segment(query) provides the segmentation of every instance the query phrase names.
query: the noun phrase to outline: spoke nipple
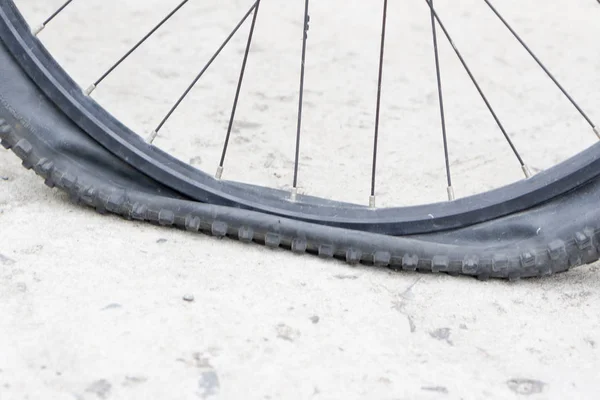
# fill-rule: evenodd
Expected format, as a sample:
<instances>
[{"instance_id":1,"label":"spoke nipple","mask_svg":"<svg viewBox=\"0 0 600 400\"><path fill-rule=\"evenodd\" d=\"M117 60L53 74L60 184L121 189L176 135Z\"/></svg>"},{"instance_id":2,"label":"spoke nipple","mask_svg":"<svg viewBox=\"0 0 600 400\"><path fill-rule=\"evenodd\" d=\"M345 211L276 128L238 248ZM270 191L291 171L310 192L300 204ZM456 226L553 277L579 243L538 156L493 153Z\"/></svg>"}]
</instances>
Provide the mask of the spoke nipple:
<instances>
[{"instance_id":1,"label":"spoke nipple","mask_svg":"<svg viewBox=\"0 0 600 400\"><path fill-rule=\"evenodd\" d=\"M44 30L45 26L44 24L40 24L40 25L33 29L32 32L33 35L36 36L42 31Z\"/></svg>"},{"instance_id":2,"label":"spoke nipple","mask_svg":"<svg viewBox=\"0 0 600 400\"><path fill-rule=\"evenodd\" d=\"M454 201L455 199L455 194L452 186L448 186L447 188L448 198L449 201Z\"/></svg>"},{"instance_id":3,"label":"spoke nipple","mask_svg":"<svg viewBox=\"0 0 600 400\"><path fill-rule=\"evenodd\" d=\"M600 127L599 129L596 125L595 127L594 125L593 130L600 140Z\"/></svg>"},{"instance_id":4,"label":"spoke nipple","mask_svg":"<svg viewBox=\"0 0 600 400\"><path fill-rule=\"evenodd\" d=\"M96 89L96 85L94 84L93 84L89 86L84 92L86 96L90 96L92 92Z\"/></svg>"},{"instance_id":5,"label":"spoke nipple","mask_svg":"<svg viewBox=\"0 0 600 400\"><path fill-rule=\"evenodd\" d=\"M290 199L292 202L296 202L297 200L298 190L295 186L293 189L292 187Z\"/></svg>"},{"instance_id":6,"label":"spoke nipple","mask_svg":"<svg viewBox=\"0 0 600 400\"><path fill-rule=\"evenodd\" d=\"M376 207L376 196L372 195L369 199L369 207L373 209L377 208Z\"/></svg>"},{"instance_id":7,"label":"spoke nipple","mask_svg":"<svg viewBox=\"0 0 600 400\"><path fill-rule=\"evenodd\" d=\"M158 134L158 132L156 131L152 131L146 141L147 143L152 144L156 138Z\"/></svg>"},{"instance_id":8,"label":"spoke nipple","mask_svg":"<svg viewBox=\"0 0 600 400\"><path fill-rule=\"evenodd\" d=\"M223 166L219 166L215 175L215 177L217 180L221 180L224 169Z\"/></svg>"},{"instance_id":9,"label":"spoke nipple","mask_svg":"<svg viewBox=\"0 0 600 400\"><path fill-rule=\"evenodd\" d=\"M523 164L522 167L522 169L526 177L526 178L530 178L533 175L531 171L527 165Z\"/></svg>"}]
</instances>

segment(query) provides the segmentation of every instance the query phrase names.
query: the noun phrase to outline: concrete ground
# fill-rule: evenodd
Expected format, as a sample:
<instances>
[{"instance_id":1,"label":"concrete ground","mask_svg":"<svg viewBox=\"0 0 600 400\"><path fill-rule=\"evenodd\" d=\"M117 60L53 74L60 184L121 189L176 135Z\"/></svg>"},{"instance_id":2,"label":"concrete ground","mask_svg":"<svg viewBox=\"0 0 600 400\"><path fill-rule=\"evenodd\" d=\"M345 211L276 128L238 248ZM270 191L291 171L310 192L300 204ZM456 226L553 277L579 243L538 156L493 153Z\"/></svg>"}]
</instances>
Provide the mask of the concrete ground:
<instances>
[{"instance_id":1,"label":"concrete ground","mask_svg":"<svg viewBox=\"0 0 600 400\"><path fill-rule=\"evenodd\" d=\"M599 265L584 266L558 276L510 283L352 267L341 263L121 220L70 204L62 193L46 188L38 177L22 168L13 153L0 152L0 399L318 399L425 399L596 398L600 388L600 290ZM594 1L557 0L555 7L509 0L498 3L527 33L591 111L600 119L600 57L590 50L597 46L599 9ZM513 133L536 169L557 161L594 142L587 127L562 103L541 116L547 101L562 99L544 79L531 79L509 91L491 83L500 70L488 70L485 80L504 107L535 92L541 97L505 117L526 127ZM240 177L250 181L266 168L272 183L283 188L289 175L288 145L269 137L273 123L293 129L292 118L249 113L258 105L276 115L286 110L287 98L275 95L249 90L248 116L237 132L240 158L261 166ZM86 70L90 57L72 56L87 49L112 51L110 35L125 35L135 24L84 25L85 7L74 2L72 12L61 17L69 29L46 30L48 44L82 82L89 82L112 56ZM115 113L146 131L179 90L146 94L147 107L135 107L144 80L136 82L134 65L108 83L106 91L98 90L98 99L118 103ZM515 179L500 159L500 174L484 156L458 155L453 165L469 193L471 183L499 184ZM479 140L478 125L486 113L465 115L467 101L454 109L454 147L478 145L489 159L496 159L496 137ZM106 0L90 0L95 15L123 11L150 23L177 2L125 0L123 7L108 8ZM342 193L346 200L364 200L360 160L343 187L335 181L322 196ZM343 105L369 111L372 103L337 103L326 96L337 89L351 92L372 83L359 81L354 87L322 80L330 88L319 98L332 113ZM401 113L413 127L409 110L418 114L423 106L435 111L435 88L428 87L426 105L412 98L394 108L391 94L387 111ZM472 43L484 67L521 65L508 56L485 59L486 41L484 33ZM397 149L391 140L385 147L383 160L439 144L439 131L432 118L431 138L417 148ZM19 1L27 17L37 22L57 6L46 0ZM328 71L331 41L345 36L319 40L314 48L315 67ZM427 174L418 174L414 160L399 160L418 184L438 176L439 156ZM171 151L174 133L192 135L197 133L176 120L158 144ZM359 15L359 1L339 12L332 4L314 3L322 15ZM212 155L192 158L190 149L180 148L180 156L204 169L213 169ZM308 127L337 128L309 105ZM319 185L309 182L324 166L306 159L306 190ZM422 186L425 201L444 193L443 185ZM390 75L399 92L412 88L410 77ZM228 116L210 109L199 112L221 126ZM286 35L286 16L263 36ZM169 64L151 73L186 82L181 72L169 74ZM202 150L212 149L219 140L216 135L193 143ZM482 28L478 13L470 9L456 14ZM190 4L206 14L216 10L214 0ZM252 139L284 146L259 153ZM383 203L402 193L402 186L385 189ZM427 37L427 23L410 25L410 29ZM340 131L363 128L359 120L347 122ZM350 70L367 75L369 65L352 64ZM462 89L449 78L448 93L460 94ZM192 98L188 107L206 106L206 99ZM369 42L356 32L356 46L363 49ZM407 66L416 75L423 66L418 62ZM384 170L384 183L399 177ZM235 164L230 172L243 175L244 168ZM153 3L144 13L136 13L142 4ZM400 53L391 52L390 60L401 61ZM545 36L541 21L552 27ZM314 30L319 30L318 17L313 16ZM318 147L308 152L318 160ZM574 133L565 141L564 129ZM92 36L93 27L104 34ZM379 8L364 15L379 15ZM403 14L396 3L393 13ZM338 20L338 29L348 28Z\"/></svg>"}]
</instances>

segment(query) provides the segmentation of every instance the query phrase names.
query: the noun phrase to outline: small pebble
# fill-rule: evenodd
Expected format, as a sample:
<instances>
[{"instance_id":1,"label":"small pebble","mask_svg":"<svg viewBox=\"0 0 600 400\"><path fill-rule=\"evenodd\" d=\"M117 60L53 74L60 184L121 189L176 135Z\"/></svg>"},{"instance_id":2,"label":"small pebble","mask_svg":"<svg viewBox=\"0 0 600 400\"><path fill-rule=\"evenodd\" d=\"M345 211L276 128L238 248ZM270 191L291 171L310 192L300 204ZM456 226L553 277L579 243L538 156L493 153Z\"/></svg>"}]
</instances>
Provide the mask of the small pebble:
<instances>
[{"instance_id":1,"label":"small pebble","mask_svg":"<svg viewBox=\"0 0 600 400\"><path fill-rule=\"evenodd\" d=\"M187 294L183 296L183 300L189 302L193 302L194 300L194 296L190 294Z\"/></svg>"}]
</instances>

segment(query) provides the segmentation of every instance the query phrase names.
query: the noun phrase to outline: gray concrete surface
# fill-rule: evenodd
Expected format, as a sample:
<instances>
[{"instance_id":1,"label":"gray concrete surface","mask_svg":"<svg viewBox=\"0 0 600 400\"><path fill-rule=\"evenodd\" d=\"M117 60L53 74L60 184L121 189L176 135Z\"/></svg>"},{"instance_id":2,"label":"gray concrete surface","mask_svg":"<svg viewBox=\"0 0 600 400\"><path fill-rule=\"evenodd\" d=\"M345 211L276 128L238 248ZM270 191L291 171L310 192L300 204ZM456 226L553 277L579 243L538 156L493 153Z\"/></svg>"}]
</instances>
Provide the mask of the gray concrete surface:
<instances>
[{"instance_id":1,"label":"gray concrete surface","mask_svg":"<svg viewBox=\"0 0 600 400\"><path fill-rule=\"evenodd\" d=\"M102 216L68 203L64 195L45 187L37 176L23 169L11 153L0 152L0 399L427 399L596 398L600 390L599 265L586 266L551 278L510 283L376 270L302 256ZM307 135L325 132L323 145L307 148L303 188L346 200L365 201L364 161L344 147L328 158L324 146L343 139L339 132L369 132L372 125L372 94L363 98L372 83L372 63L360 64L360 51L376 54L376 46L365 32L376 35L379 9L357 1L342 3L314 1L313 31L323 32L318 15L328 16L336 34L316 42L312 50L312 77L325 87L320 95L309 93ZM473 1L464 1L464 9L439 1L462 43L514 129L515 139L537 169L551 164L594 142L589 130L524 56L508 54L508 40L491 47L488 41L497 36ZM431 48L400 40L405 32L427 40L427 21L417 24L415 14L402 13L411 2L392 2L391 14L403 21L390 36L404 44L403 51L390 51L389 61L407 68L389 67L393 91L386 100L385 112L403 116L386 125L385 132L407 132L418 144L388 136L382 162L398 162L401 167L384 174L383 182L403 182L423 186L420 199L404 196L402 184L384 188L383 202L432 200L444 195L443 177L439 185L439 152L419 164L412 154L423 148L440 150L438 125L424 110L435 112L435 87L430 87ZM269 44L258 45L256 65L270 68L268 73L257 68L241 110L236 155L251 165L232 163L230 177L284 187L289 183L289 144L273 135L293 130L294 89L277 86L298 71L269 63L267 48L280 51L279 63L297 63L297 53L284 54L274 39L297 35L298 26L291 17L302 4L277 6L265 1L264 16L281 16L274 25L256 34ZM498 1L573 91L600 118L600 56L596 53L600 11L595 1L505 1ZM108 62L176 1L77 2L43 40L85 87ZM151 45L94 95L140 132L148 131L188 79L183 60L199 62L212 47L189 50L175 37L177 45L165 59ZM448 96L454 99L452 147L466 149L452 160L464 195L519 178L509 155L496 151L501 142L487 124L486 110L471 110L463 81L448 77ZM232 96L216 91L214 105L203 96L192 97L181 112L189 117L173 121L158 144L188 161L195 158L202 169L211 169L227 115L217 112L217 104L229 104ZM246 6L244 2L226 2L229 8L221 12L217 1L192 1L189 8L218 22L224 33L234 12ZM27 16L37 23L61 1L28 0L18 2ZM184 27L183 19L157 39L167 44L182 26L202 39L222 36L203 30L201 18ZM345 173L324 186L317 180L326 160L342 165L347 158ZM174 145L199 133L192 127L202 123L207 133L189 147ZM443 50L451 72L463 78L447 47ZM341 126L331 121L343 107L352 115ZM211 82L235 84L235 78L215 73ZM482 35L470 35L457 28L469 21ZM148 86L155 76L172 79L175 84ZM137 19L128 24L111 17L120 12ZM332 65L350 64L338 81ZM515 76L501 78L508 66L522 68ZM353 33L353 50L337 46ZM417 61L402 64L403 54L414 53ZM523 75L524 83L502 84ZM357 136L354 148L369 145ZM90 16L112 23L90 23ZM268 83L271 93L255 89ZM418 120L431 125L420 132Z\"/></svg>"}]
</instances>

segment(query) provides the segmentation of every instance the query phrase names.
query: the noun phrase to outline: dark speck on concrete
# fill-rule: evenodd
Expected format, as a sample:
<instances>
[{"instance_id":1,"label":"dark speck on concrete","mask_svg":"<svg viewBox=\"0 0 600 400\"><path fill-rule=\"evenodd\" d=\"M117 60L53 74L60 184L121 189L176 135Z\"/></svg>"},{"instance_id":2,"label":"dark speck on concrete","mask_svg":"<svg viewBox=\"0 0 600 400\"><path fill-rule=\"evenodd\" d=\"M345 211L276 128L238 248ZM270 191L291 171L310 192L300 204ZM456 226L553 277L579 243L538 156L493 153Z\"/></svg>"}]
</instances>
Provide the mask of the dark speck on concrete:
<instances>
[{"instance_id":1,"label":"dark speck on concrete","mask_svg":"<svg viewBox=\"0 0 600 400\"><path fill-rule=\"evenodd\" d=\"M511 379L507 381L507 385L509 389L518 394L525 395L529 395L538 394L542 392L546 384L543 382L537 380L516 378L517 379Z\"/></svg>"},{"instance_id":2,"label":"dark speck on concrete","mask_svg":"<svg viewBox=\"0 0 600 400\"><path fill-rule=\"evenodd\" d=\"M414 333L416 330L416 326L414 322L414 321L411 316L407 316L407 317L409 324L411 333Z\"/></svg>"},{"instance_id":3,"label":"dark speck on concrete","mask_svg":"<svg viewBox=\"0 0 600 400\"><path fill-rule=\"evenodd\" d=\"M334 277L341 280L354 280L358 279L358 276L354 275L345 275L339 274L341 275L335 275Z\"/></svg>"},{"instance_id":4,"label":"dark speck on concrete","mask_svg":"<svg viewBox=\"0 0 600 400\"><path fill-rule=\"evenodd\" d=\"M122 385L125 386L132 386L141 384L146 382L148 378L136 376L126 376L124 381Z\"/></svg>"},{"instance_id":5,"label":"dark speck on concrete","mask_svg":"<svg viewBox=\"0 0 600 400\"><path fill-rule=\"evenodd\" d=\"M11 265L15 264L15 261L1 254L0 255L0 265Z\"/></svg>"},{"instance_id":6,"label":"dark speck on concrete","mask_svg":"<svg viewBox=\"0 0 600 400\"><path fill-rule=\"evenodd\" d=\"M107 399L110 394L112 387L108 381L104 380L99 380L94 382L85 390L87 393L91 393L102 399Z\"/></svg>"},{"instance_id":7,"label":"dark speck on concrete","mask_svg":"<svg viewBox=\"0 0 600 400\"><path fill-rule=\"evenodd\" d=\"M203 371L200 379L198 384L200 391L200 398L206 399L212 396L217 395L220 387L219 380L217 373L213 370L209 370L207 371Z\"/></svg>"},{"instance_id":8,"label":"dark speck on concrete","mask_svg":"<svg viewBox=\"0 0 600 400\"><path fill-rule=\"evenodd\" d=\"M435 330L431 332L430 331L430 336L438 340L445 341L449 344L452 345L452 341L448 338L450 338L451 331L450 328L439 328Z\"/></svg>"},{"instance_id":9,"label":"dark speck on concrete","mask_svg":"<svg viewBox=\"0 0 600 400\"><path fill-rule=\"evenodd\" d=\"M284 324L278 324L276 327L277 337L284 340L291 342L293 342L296 338L300 336L300 332Z\"/></svg>"},{"instance_id":10,"label":"dark speck on concrete","mask_svg":"<svg viewBox=\"0 0 600 400\"><path fill-rule=\"evenodd\" d=\"M102 310L106 310L122 308L121 304L115 303L111 303L104 307Z\"/></svg>"},{"instance_id":11,"label":"dark speck on concrete","mask_svg":"<svg viewBox=\"0 0 600 400\"><path fill-rule=\"evenodd\" d=\"M427 391L431 391L446 394L448 394L448 390L446 387L442 386L425 386L421 387L421 390Z\"/></svg>"},{"instance_id":12,"label":"dark speck on concrete","mask_svg":"<svg viewBox=\"0 0 600 400\"><path fill-rule=\"evenodd\" d=\"M192 294L186 294L183 296L183 300L187 302L193 302L195 298L194 297Z\"/></svg>"},{"instance_id":13,"label":"dark speck on concrete","mask_svg":"<svg viewBox=\"0 0 600 400\"><path fill-rule=\"evenodd\" d=\"M156 242L156 243L161 244L163 244L167 242L167 239L161 238L162 239L158 239Z\"/></svg>"},{"instance_id":14,"label":"dark speck on concrete","mask_svg":"<svg viewBox=\"0 0 600 400\"><path fill-rule=\"evenodd\" d=\"M317 324L320 320L320 317L315 315L316 316L313 316L309 319L311 320L313 324Z\"/></svg>"},{"instance_id":15,"label":"dark speck on concrete","mask_svg":"<svg viewBox=\"0 0 600 400\"><path fill-rule=\"evenodd\" d=\"M189 163L192 165L201 165L202 163L202 158L200 156L196 156L196 157L191 158Z\"/></svg>"}]
</instances>

